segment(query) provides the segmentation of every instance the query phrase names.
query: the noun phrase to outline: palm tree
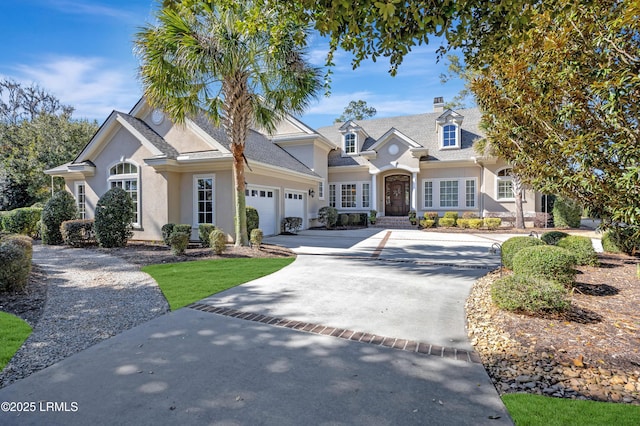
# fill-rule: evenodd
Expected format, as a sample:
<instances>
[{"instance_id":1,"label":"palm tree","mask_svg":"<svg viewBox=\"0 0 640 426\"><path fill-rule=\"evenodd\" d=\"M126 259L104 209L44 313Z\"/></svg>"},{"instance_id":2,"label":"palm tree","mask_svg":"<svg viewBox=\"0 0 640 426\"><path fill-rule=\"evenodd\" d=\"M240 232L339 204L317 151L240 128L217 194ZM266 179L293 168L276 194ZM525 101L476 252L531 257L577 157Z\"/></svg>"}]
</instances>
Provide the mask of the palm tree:
<instances>
[{"instance_id":1,"label":"palm tree","mask_svg":"<svg viewBox=\"0 0 640 426\"><path fill-rule=\"evenodd\" d=\"M306 36L306 28L266 11L260 12L263 19L260 24L250 28L243 24L255 6L250 2L239 1L227 7L205 0L197 0L189 2L167 1L157 14L158 24L144 27L136 36L135 44L137 54L141 61L140 73L148 103L162 108L175 123L183 123L186 118L203 114L215 126L222 126L227 136L233 156L234 184L236 193L235 246L247 245L244 163L244 150L247 133L252 126L258 126L270 133L286 114L300 114L315 96L321 86L320 70L309 65L305 60L304 43Z\"/></svg>"}]
</instances>

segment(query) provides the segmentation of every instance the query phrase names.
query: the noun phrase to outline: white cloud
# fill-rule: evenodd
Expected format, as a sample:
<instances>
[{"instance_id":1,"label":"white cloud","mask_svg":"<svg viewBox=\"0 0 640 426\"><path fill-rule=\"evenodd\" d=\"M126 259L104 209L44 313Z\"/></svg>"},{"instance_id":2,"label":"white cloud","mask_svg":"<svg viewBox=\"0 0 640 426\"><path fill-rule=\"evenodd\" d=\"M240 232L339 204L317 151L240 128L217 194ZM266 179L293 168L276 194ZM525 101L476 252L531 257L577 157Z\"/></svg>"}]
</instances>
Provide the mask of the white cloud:
<instances>
[{"instance_id":1,"label":"white cloud","mask_svg":"<svg viewBox=\"0 0 640 426\"><path fill-rule=\"evenodd\" d=\"M85 15L90 15L102 17L109 17L121 20L136 20L138 17L129 12L123 7L119 8L106 6L92 2L87 3L77 0L51 0L47 3L49 7L51 7L68 14Z\"/></svg>"},{"instance_id":2,"label":"white cloud","mask_svg":"<svg viewBox=\"0 0 640 426\"><path fill-rule=\"evenodd\" d=\"M53 94L64 104L69 105L75 108L74 117L104 120L113 109L128 111L135 103L141 95L141 90L137 83L134 70L111 65L104 59L95 57L91 58L75 57L54 57L42 63L16 66L17 74L9 77L28 85L35 83L47 92Z\"/></svg>"}]
</instances>

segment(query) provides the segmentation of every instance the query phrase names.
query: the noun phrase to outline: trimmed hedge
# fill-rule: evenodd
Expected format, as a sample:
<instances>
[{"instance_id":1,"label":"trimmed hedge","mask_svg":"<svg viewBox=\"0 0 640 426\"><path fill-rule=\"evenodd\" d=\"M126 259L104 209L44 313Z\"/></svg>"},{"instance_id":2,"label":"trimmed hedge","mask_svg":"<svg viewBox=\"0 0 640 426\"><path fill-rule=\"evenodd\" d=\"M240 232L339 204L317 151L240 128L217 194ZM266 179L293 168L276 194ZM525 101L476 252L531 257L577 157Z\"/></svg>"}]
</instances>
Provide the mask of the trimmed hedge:
<instances>
[{"instance_id":1,"label":"trimmed hedge","mask_svg":"<svg viewBox=\"0 0 640 426\"><path fill-rule=\"evenodd\" d=\"M90 219L80 219L76 220L73 220L62 222L60 229L64 244L76 247L86 245L95 244L96 240L94 228L94 220Z\"/></svg>"},{"instance_id":2,"label":"trimmed hedge","mask_svg":"<svg viewBox=\"0 0 640 426\"><path fill-rule=\"evenodd\" d=\"M557 245L557 244L560 240L569 236L567 233L559 231L550 231L542 234L540 238L544 242L549 245Z\"/></svg>"},{"instance_id":3,"label":"trimmed hedge","mask_svg":"<svg viewBox=\"0 0 640 426\"><path fill-rule=\"evenodd\" d=\"M336 226L338 219L338 213L336 207L326 206L319 209L318 214L318 221L324 224L327 229L330 229Z\"/></svg>"},{"instance_id":4,"label":"trimmed hedge","mask_svg":"<svg viewBox=\"0 0 640 426\"><path fill-rule=\"evenodd\" d=\"M420 226L424 228L429 228L434 227L435 223L437 223L433 220L427 219L422 219L420 222Z\"/></svg>"},{"instance_id":5,"label":"trimmed hedge","mask_svg":"<svg viewBox=\"0 0 640 426\"><path fill-rule=\"evenodd\" d=\"M559 282L564 285L569 286L574 283L576 272L575 268L576 262L576 258L572 253L565 249L560 247L547 245L526 247L517 252L513 258L513 272L517 275L529 275Z\"/></svg>"},{"instance_id":6,"label":"trimmed hedge","mask_svg":"<svg viewBox=\"0 0 640 426\"><path fill-rule=\"evenodd\" d=\"M466 219L468 220L469 228L474 229L480 229L484 224L484 220L479 218L469 218L471 219Z\"/></svg>"},{"instance_id":7,"label":"trimmed hedge","mask_svg":"<svg viewBox=\"0 0 640 426\"><path fill-rule=\"evenodd\" d=\"M6 232L14 234L21 234L33 237L37 237L39 233L39 223L42 217L43 208L31 207L24 207L5 212L0 216L1 224L0 228Z\"/></svg>"},{"instance_id":8,"label":"trimmed hedge","mask_svg":"<svg viewBox=\"0 0 640 426\"><path fill-rule=\"evenodd\" d=\"M252 246L259 249L262 243L263 239L263 232L262 230L258 228L259 229L253 229L250 234L250 242Z\"/></svg>"},{"instance_id":9,"label":"trimmed hedge","mask_svg":"<svg viewBox=\"0 0 640 426\"><path fill-rule=\"evenodd\" d=\"M21 291L26 286L31 269L32 253L32 241L30 237L19 235L10 235L0 239L0 291Z\"/></svg>"},{"instance_id":10,"label":"trimmed hedge","mask_svg":"<svg viewBox=\"0 0 640 426\"><path fill-rule=\"evenodd\" d=\"M543 245L546 244L537 238L526 236L517 236L508 239L501 245L501 254L503 265L509 269L513 269L513 258L519 251L527 247Z\"/></svg>"},{"instance_id":11,"label":"trimmed hedge","mask_svg":"<svg viewBox=\"0 0 640 426\"><path fill-rule=\"evenodd\" d=\"M173 232L169 238L169 243L171 248L171 252L175 255L183 255L189 243L190 234L183 232Z\"/></svg>"},{"instance_id":12,"label":"trimmed hedge","mask_svg":"<svg viewBox=\"0 0 640 426\"><path fill-rule=\"evenodd\" d=\"M447 217L443 217L439 219L438 224L439 226L446 227L454 227L456 222L456 219L454 218Z\"/></svg>"},{"instance_id":13,"label":"trimmed hedge","mask_svg":"<svg viewBox=\"0 0 640 426\"><path fill-rule=\"evenodd\" d=\"M458 212L448 211L444 213L443 218L449 218L453 219L457 221L458 217L459 217Z\"/></svg>"},{"instance_id":14,"label":"trimmed hedge","mask_svg":"<svg viewBox=\"0 0 640 426\"><path fill-rule=\"evenodd\" d=\"M63 243L63 239L59 228L64 221L76 219L77 213L77 209L76 202L72 194L66 191L59 191L54 194L47 202L44 207L42 213L42 225L41 234L43 244L52 245L58 245Z\"/></svg>"},{"instance_id":15,"label":"trimmed hedge","mask_svg":"<svg viewBox=\"0 0 640 426\"><path fill-rule=\"evenodd\" d=\"M512 275L497 280L492 284L491 291L491 296L494 303L500 308L505 310L531 314L535 314L547 312L558 312L567 310L570 306L569 294L566 288L561 284L554 281L528 275Z\"/></svg>"},{"instance_id":16,"label":"trimmed hedge","mask_svg":"<svg viewBox=\"0 0 640 426\"><path fill-rule=\"evenodd\" d=\"M430 220L434 221L435 226L436 225L438 224L439 216L437 212L425 212L424 215L423 215L426 220Z\"/></svg>"},{"instance_id":17,"label":"trimmed hedge","mask_svg":"<svg viewBox=\"0 0 640 426\"><path fill-rule=\"evenodd\" d=\"M577 265L582 265L599 266L598 258L590 238L584 236L570 235L558 241L557 246L568 250L575 256Z\"/></svg>"},{"instance_id":18,"label":"trimmed hedge","mask_svg":"<svg viewBox=\"0 0 640 426\"><path fill-rule=\"evenodd\" d=\"M349 215L344 213L339 215L339 221L340 225L344 227L348 226L349 222Z\"/></svg>"},{"instance_id":19,"label":"trimmed hedge","mask_svg":"<svg viewBox=\"0 0 640 426\"><path fill-rule=\"evenodd\" d=\"M494 230L498 229L501 225L502 223L502 219L500 218L486 218L482 221L484 222L484 226L486 227L490 230Z\"/></svg>"},{"instance_id":20,"label":"trimmed hedge","mask_svg":"<svg viewBox=\"0 0 640 426\"><path fill-rule=\"evenodd\" d=\"M201 246L206 248L210 247L209 237L212 231L217 228L214 225L210 224L199 224L198 229L198 233L199 239Z\"/></svg>"},{"instance_id":21,"label":"trimmed hedge","mask_svg":"<svg viewBox=\"0 0 640 426\"><path fill-rule=\"evenodd\" d=\"M216 228L214 231L212 231L209 237L210 245L211 249L218 255L222 254L222 253L226 248L226 237L225 233L221 230Z\"/></svg>"},{"instance_id":22,"label":"trimmed hedge","mask_svg":"<svg viewBox=\"0 0 640 426\"><path fill-rule=\"evenodd\" d=\"M457 225L459 228L466 229L470 227L469 221L470 220L466 218L462 218L457 220Z\"/></svg>"},{"instance_id":23,"label":"trimmed hedge","mask_svg":"<svg viewBox=\"0 0 640 426\"><path fill-rule=\"evenodd\" d=\"M174 233L179 232L188 234L190 237L192 230L192 225L188 224L175 224L172 233Z\"/></svg>"}]
</instances>

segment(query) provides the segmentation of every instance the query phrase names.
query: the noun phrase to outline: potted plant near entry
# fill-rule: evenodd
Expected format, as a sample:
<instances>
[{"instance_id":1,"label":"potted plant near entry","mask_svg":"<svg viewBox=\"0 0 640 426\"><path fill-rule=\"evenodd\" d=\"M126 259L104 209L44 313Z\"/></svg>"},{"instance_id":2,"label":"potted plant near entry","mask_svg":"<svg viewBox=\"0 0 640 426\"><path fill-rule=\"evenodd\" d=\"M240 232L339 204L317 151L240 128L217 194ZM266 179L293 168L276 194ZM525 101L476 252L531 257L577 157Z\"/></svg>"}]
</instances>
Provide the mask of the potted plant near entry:
<instances>
[{"instance_id":1,"label":"potted plant near entry","mask_svg":"<svg viewBox=\"0 0 640 426\"><path fill-rule=\"evenodd\" d=\"M369 221L371 225L375 225L375 224L377 220L377 213L379 213L375 210L370 210L369 215Z\"/></svg>"}]
</instances>

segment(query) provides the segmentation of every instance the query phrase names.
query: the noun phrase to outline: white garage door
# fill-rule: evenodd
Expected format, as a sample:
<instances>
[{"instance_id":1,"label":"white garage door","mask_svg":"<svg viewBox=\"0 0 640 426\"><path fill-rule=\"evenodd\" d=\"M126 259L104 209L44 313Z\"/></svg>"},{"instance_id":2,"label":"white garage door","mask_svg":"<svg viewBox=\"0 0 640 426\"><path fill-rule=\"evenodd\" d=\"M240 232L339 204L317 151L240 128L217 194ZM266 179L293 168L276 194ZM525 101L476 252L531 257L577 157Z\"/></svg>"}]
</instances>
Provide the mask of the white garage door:
<instances>
[{"instance_id":1,"label":"white garage door","mask_svg":"<svg viewBox=\"0 0 640 426\"><path fill-rule=\"evenodd\" d=\"M304 226L306 217L305 213L304 202L304 193L291 191L285 191L285 217L299 217L303 219L303 228Z\"/></svg>"},{"instance_id":2,"label":"white garage door","mask_svg":"<svg viewBox=\"0 0 640 426\"><path fill-rule=\"evenodd\" d=\"M246 205L257 209L259 216L259 225L262 230L264 235L275 235L279 233L276 226L277 211L276 206L277 194L276 190L251 187L249 186L246 191Z\"/></svg>"}]
</instances>

